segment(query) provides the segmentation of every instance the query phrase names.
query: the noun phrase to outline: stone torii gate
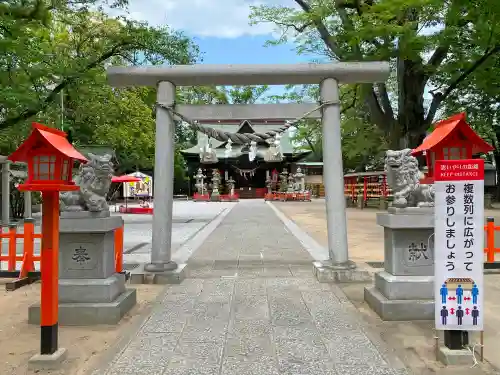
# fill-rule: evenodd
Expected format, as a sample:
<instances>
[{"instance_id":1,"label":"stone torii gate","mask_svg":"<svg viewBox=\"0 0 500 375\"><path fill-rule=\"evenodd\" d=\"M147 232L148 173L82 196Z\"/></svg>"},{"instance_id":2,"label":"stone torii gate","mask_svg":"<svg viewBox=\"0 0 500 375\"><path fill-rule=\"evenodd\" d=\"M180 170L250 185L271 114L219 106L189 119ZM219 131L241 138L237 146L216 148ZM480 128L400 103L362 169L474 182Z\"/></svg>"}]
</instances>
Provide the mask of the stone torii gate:
<instances>
[{"instance_id":1,"label":"stone torii gate","mask_svg":"<svg viewBox=\"0 0 500 375\"><path fill-rule=\"evenodd\" d=\"M340 118L339 83L366 83L383 82L388 78L390 70L388 62L352 62L350 63L300 64L208 65L204 64L171 66L139 67L112 67L107 70L108 79L111 85L116 87L137 86L157 86L157 101L163 108L157 106L156 121L156 130L153 230L151 262L145 266L145 271L168 274L176 271L178 266L171 258L174 163L174 114L164 108L174 108L176 112L192 120L250 119L254 118L283 119L296 118L318 106L314 103L290 104L213 105L175 105L176 86L250 85L320 84L321 114L317 111L312 117L322 116L324 177L328 239L329 260L321 265L335 271L344 271L351 270L356 267L349 259L348 250L342 160Z\"/></svg>"}]
</instances>

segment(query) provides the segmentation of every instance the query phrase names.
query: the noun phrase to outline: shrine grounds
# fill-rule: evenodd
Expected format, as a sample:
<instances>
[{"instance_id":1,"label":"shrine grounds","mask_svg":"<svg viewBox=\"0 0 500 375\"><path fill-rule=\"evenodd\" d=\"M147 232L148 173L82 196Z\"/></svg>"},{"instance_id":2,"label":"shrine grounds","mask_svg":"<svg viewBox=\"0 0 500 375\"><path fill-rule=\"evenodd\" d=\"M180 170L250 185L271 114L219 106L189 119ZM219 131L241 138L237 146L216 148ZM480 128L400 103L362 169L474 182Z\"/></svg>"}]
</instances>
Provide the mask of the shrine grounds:
<instances>
[{"instance_id":1,"label":"shrine grounds","mask_svg":"<svg viewBox=\"0 0 500 375\"><path fill-rule=\"evenodd\" d=\"M434 362L434 338L433 322L383 322L369 307L364 301L363 289L370 284L341 284L342 289L357 308L369 325L379 330L382 338L390 347L395 348L399 356L404 358L404 362L412 367L416 374L423 374L427 365ZM362 210L354 208L347 209L349 254L351 259L363 267L367 267L375 272L382 268L384 256L383 227L376 225L376 213L381 211L369 208ZM491 270L485 272L485 318L484 351L485 359L500 370L499 346L500 342L500 297L500 270L496 271ZM273 204L322 246L327 247L327 238L325 204L324 199L317 199L308 204L298 204L290 202L277 202ZM500 209L485 210L485 217L495 217L495 223L500 223ZM500 247L500 231L495 236L495 247ZM477 337L470 339L470 343L479 342ZM500 261L500 254L496 253L496 261Z\"/></svg>"},{"instance_id":2,"label":"shrine grounds","mask_svg":"<svg viewBox=\"0 0 500 375\"><path fill-rule=\"evenodd\" d=\"M153 304L166 287L157 285L133 285L137 289L137 304L130 313L125 316L118 326L84 327L61 327L59 331L60 346L67 348L70 354L68 362L61 371L45 372L53 375L87 375L99 354L112 349L121 339L129 337L138 327L150 310ZM39 352L39 326L27 324L28 308L33 302L40 300L40 283L29 285L12 292L6 292L3 284L10 279L0 279L0 375L31 375L36 373L27 369L27 361L33 355ZM194 203L190 202L177 201L174 203L172 241L172 249L173 255L189 239L226 209L229 204ZM152 215L122 215L125 221L124 242L124 256L125 268L130 269L137 264L150 258L152 226ZM40 234L40 216L34 215L36 221L35 232ZM22 240L18 240L17 253L22 255L23 249ZM39 254L41 241L35 240L35 254ZM2 262L1 267L6 270L7 262ZM4 241L3 252L8 248ZM117 214L112 206L112 216ZM22 232L22 225L18 230ZM18 262L18 268L22 265Z\"/></svg>"},{"instance_id":3,"label":"shrine grounds","mask_svg":"<svg viewBox=\"0 0 500 375\"><path fill-rule=\"evenodd\" d=\"M27 325L27 307L39 298L39 283L8 293L0 286L0 375L48 375L215 374L214 367L223 368L221 374L332 375L369 374L400 375L405 374L397 363L404 363L413 374L497 374L500 367L498 348L500 337L500 300L500 274L488 273L485 277L485 363L474 367L446 368L435 362L433 322L382 322L363 301L363 284L330 285L317 283L312 275L312 258L326 256L326 225L324 199L311 202L282 202L242 201L238 203L214 203L174 202L172 251L174 260L186 260L190 269L187 279L178 286L137 285L138 304L117 326L83 327L60 327L60 346L68 349L69 359L61 370L33 372L26 369L27 360L39 350L39 327ZM347 209L350 258L361 266L377 272L383 260L383 229L374 222L377 211L373 209ZM145 215L123 215L125 222L124 246L126 270L148 260L150 255L152 217ZM273 212L273 207L299 227L309 238L309 245L317 243L316 249L306 251L292 234L290 227L281 223ZM186 245L213 224L218 226L194 254L186 254ZM217 340L219 326L208 323L221 320L223 314L229 314L230 323L224 346ZM347 355L362 365L328 364L328 370L320 370L328 355L336 357ZM305 326L305 330L287 328L289 321L312 319L313 327ZM275 342L260 342L259 332L271 328L275 333ZM170 355L175 366L169 364L165 371L157 371L154 366ZM279 370L265 366L272 359L265 353L273 353L277 357ZM190 317L181 335L179 326L184 310ZM357 341L343 340L331 344L337 333ZM277 328L266 323L270 316L281 321ZM500 210L490 210L485 215L496 217L500 224ZM214 358L222 354L224 361L219 367ZM295 302L298 295L302 296L304 309ZM327 352L323 353L318 341L326 342ZM210 310L217 303L221 304L222 310ZM251 327L242 323L252 321ZM330 344L324 339L330 335ZM357 319L363 327L358 329Z\"/></svg>"}]
</instances>

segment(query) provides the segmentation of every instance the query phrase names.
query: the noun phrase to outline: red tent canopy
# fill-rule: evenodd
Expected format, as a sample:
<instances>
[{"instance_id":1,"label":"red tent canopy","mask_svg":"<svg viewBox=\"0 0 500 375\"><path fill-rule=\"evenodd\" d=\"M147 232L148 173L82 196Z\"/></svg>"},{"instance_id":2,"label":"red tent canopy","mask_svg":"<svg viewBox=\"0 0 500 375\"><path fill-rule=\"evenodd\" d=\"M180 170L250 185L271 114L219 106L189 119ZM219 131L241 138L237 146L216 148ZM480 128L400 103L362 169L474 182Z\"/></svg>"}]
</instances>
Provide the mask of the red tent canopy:
<instances>
[{"instance_id":1,"label":"red tent canopy","mask_svg":"<svg viewBox=\"0 0 500 375\"><path fill-rule=\"evenodd\" d=\"M122 183L137 182L141 181L141 179L137 177L125 175L121 176L114 176L111 181L114 183Z\"/></svg>"}]
</instances>

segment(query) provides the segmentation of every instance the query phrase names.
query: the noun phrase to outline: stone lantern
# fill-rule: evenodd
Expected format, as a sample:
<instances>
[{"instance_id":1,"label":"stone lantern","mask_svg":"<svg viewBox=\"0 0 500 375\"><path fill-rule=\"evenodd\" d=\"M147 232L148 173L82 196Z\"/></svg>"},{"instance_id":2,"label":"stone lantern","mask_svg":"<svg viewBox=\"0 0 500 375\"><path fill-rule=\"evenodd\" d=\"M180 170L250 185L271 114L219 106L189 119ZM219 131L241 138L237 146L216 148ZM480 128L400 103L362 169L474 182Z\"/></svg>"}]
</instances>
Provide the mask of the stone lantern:
<instances>
[{"instance_id":1,"label":"stone lantern","mask_svg":"<svg viewBox=\"0 0 500 375\"><path fill-rule=\"evenodd\" d=\"M234 181L230 175L229 179L226 180L227 185L230 197L234 196L235 179Z\"/></svg>"},{"instance_id":2,"label":"stone lantern","mask_svg":"<svg viewBox=\"0 0 500 375\"><path fill-rule=\"evenodd\" d=\"M282 192L286 192L287 190L288 172L286 168L284 168L282 172L280 174L280 191Z\"/></svg>"},{"instance_id":3,"label":"stone lantern","mask_svg":"<svg viewBox=\"0 0 500 375\"><path fill-rule=\"evenodd\" d=\"M296 188L298 191L303 192L305 189L305 175L302 171L300 167L298 167L295 174L294 175Z\"/></svg>"},{"instance_id":4,"label":"stone lantern","mask_svg":"<svg viewBox=\"0 0 500 375\"><path fill-rule=\"evenodd\" d=\"M204 180L206 177L203 173L201 168L199 168L196 175L194 176L196 180L195 186L199 195L204 195Z\"/></svg>"},{"instance_id":5,"label":"stone lantern","mask_svg":"<svg viewBox=\"0 0 500 375\"><path fill-rule=\"evenodd\" d=\"M219 173L218 169L213 169L212 176L212 187L211 200L214 201L219 201L220 199L220 195L219 188L221 180L220 171Z\"/></svg>"}]
</instances>

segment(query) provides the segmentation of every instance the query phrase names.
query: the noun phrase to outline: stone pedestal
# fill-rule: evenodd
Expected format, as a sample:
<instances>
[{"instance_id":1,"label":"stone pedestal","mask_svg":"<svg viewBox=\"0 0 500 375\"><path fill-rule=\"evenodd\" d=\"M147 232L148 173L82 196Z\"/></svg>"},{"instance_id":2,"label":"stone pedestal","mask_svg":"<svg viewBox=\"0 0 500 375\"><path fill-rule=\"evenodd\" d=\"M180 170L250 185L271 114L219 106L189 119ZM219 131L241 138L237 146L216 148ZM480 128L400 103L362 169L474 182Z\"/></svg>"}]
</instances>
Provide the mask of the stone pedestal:
<instances>
[{"instance_id":1,"label":"stone pedestal","mask_svg":"<svg viewBox=\"0 0 500 375\"><path fill-rule=\"evenodd\" d=\"M117 324L121 319L136 303L136 289L125 289L125 274L115 273L114 230L122 226L123 222L122 217L105 215L92 215L88 213L63 213L60 220L59 267L59 325L76 325ZM37 303L29 308L29 323L39 324L40 314L40 307Z\"/></svg>"},{"instance_id":2,"label":"stone pedestal","mask_svg":"<svg viewBox=\"0 0 500 375\"><path fill-rule=\"evenodd\" d=\"M390 207L388 213L377 213L377 224L384 226L384 271L378 272L375 276L375 285L365 289L364 296L365 300L376 313L384 320L400 321L413 320L434 320L434 288L433 284L434 264L434 212L432 208L417 208L397 209Z\"/></svg>"}]
</instances>

